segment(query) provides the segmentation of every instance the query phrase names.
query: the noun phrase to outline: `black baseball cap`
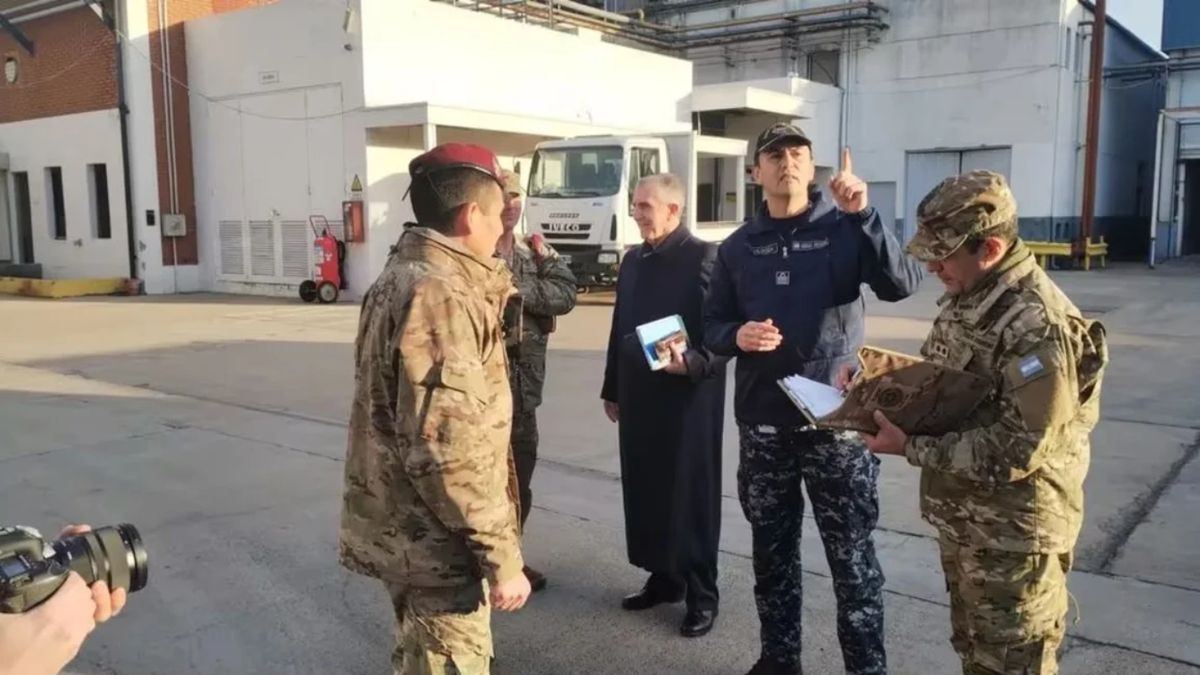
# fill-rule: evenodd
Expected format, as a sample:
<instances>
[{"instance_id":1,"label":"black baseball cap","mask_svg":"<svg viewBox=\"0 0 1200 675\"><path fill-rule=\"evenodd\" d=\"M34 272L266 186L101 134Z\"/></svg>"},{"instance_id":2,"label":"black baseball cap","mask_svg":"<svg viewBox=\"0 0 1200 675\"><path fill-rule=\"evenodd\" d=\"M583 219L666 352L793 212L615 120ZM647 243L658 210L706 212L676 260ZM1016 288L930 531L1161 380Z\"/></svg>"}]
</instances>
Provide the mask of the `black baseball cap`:
<instances>
[{"instance_id":1,"label":"black baseball cap","mask_svg":"<svg viewBox=\"0 0 1200 675\"><path fill-rule=\"evenodd\" d=\"M792 124L780 122L772 125L758 135L755 146L755 156L766 150L771 146L786 140L792 140L811 149L812 142L802 129Z\"/></svg>"}]
</instances>

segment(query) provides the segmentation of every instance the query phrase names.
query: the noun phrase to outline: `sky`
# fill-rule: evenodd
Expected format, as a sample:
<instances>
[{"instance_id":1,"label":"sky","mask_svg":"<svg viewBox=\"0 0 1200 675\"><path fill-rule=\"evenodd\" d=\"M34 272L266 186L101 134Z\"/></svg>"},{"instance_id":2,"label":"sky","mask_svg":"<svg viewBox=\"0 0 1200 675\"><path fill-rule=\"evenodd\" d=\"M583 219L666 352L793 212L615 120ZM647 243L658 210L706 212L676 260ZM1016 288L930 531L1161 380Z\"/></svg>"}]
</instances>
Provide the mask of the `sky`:
<instances>
[{"instance_id":1,"label":"sky","mask_svg":"<svg viewBox=\"0 0 1200 675\"><path fill-rule=\"evenodd\" d=\"M1149 44L1156 48L1161 48L1161 36L1163 0L1107 0L1107 12L1124 26L1132 31Z\"/></svg>"}]
</instances>

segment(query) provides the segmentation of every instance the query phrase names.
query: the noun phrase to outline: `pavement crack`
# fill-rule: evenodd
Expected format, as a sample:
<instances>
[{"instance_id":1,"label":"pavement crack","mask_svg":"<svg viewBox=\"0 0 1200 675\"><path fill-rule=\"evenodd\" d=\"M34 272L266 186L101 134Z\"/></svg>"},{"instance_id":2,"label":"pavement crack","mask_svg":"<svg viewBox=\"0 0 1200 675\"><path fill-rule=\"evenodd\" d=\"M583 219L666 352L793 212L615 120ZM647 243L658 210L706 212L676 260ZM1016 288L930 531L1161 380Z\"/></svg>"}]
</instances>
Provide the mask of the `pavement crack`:
<instances>
[{"instance_id":1,"label":"pavement crack","mask_svg":"<svg viewBox=\"0 0 1200 675\"><path fill-rule=\"evenodd\" d=\"M598 522L591 518L543 506L534 503L531 507L532 509L548 513L586 523L594 523L599 524Z\"/></svg>"},{"instance_id":2,"label":"pavement crack","mask_svg":"<svg viewBox=\"0 0 1200 675\"><path fill-rule=\"evenodd\" d=\"M0 458L0 464L26 459L38 458L67 451L77 451L102 445L151 437L158 435L174 433L175 429L165 428L140 432L115 438L86 443L76 444L7 457Z\"/></svg>"},{"instance_id":3,"label":"pavement crack","mask_svg":"<svg viewBox=\"0 0 1200 675\"><path fill-rule=\"evenodd\" d=\"M934 600L921 596L907 593L884 587L883 593L938 607L949 607L949 603ZM736 551L720 548L719 553L746 561L753 561L753 555ZM832 580L832 576L821 571L805 568L802 563L801 568L802 574L825 579Z\"/></svg>"},{"instance_id":4,"label":"pavement crack","mask_svg":"<svg viewBox=\"0 0 1200 675\"><path fill-rule=\"evenodd\" d=\"M244 436L223 430L203 426L191 425L190 428L212 433L232 439L269 446L286 451L305 455L322 459L341 464L345 461L343 457L333 457L314 451L304 449L272 441Z\"/></svg>"},{"instance_id":5,"label":"pavement crack","mask_svg":"<svg viewBox=\"0 0 1200 675\"><path fill-rule=\"evenodd\" d=\"M1198 437L1155 483L1146 491L1136 497L1112 519L1117 521L1113 533L1100 549L1098 555L1094 556L1098 561L1094 568L1098 571L1108 573L1128 540L1134 532L1147 518L1168 488L1175 483L1185 466L1200 453L1200 437Z\"/></svg>"},{"instance_id":6,"label":"pavement crack","mask_svg":"<svg viewBox=\"0 0 1200 675\"><path fill-rule=\"evenodd\" d=\"M1078 635L1069 634L1070 640L1079 643L1090 645L1115 649L1143 656L1161 660L1184 666L1195 667L1200 666L1200 662L1196 662L1180 659L1165 655L1143 650L1119 643L1094 639Z\"/></svg>"},{"instance_id":7,"label":"pavement crack","mask_svg":"<svg viewBox=\"0 0 1200 675\"><path fill-rule=\"evenodd\" d=\"M1100 421L1109 422L1114 422L1156 427L1168 429L1175 429L1196 431L1200 431L1200 425L1184 424L1178 424L1160 421L1130 418L1107 415L1103 415Z\"/></svg>"},{"instance_id":8,"label":"pavement crack","mask_svg":"<svg viewBox=\"0 0 1200 675\"><path fill-rule=\"evenodd\" d=\"M86 380L142 389L167 396L198 401L270 415L280 416L313 423L343 428L347 427L347 422L300 413L288 410L235 402L219 398L198 394L172 390L147 384L138 384L130 385L94 377L81 370L71 369L72 370L50 371Z\"/></svg>"}]
</instances>

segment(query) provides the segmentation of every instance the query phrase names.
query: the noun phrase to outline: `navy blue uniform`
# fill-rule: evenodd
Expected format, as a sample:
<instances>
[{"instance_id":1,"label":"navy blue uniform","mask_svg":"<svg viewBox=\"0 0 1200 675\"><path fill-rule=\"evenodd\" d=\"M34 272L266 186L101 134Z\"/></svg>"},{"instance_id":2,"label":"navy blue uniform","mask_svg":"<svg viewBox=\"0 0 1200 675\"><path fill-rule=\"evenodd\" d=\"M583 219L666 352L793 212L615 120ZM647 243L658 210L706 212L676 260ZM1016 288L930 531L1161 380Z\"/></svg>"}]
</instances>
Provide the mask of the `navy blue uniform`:
<instances>
[{"instance_id":1,"label":"navy blue uniform","mask_svg":"<svg viewBox=\"0 0 1200 675\"><path fill-rule=\"evenodd\" d=\"M840 212L821 193L813 193L809 210L794 218L772 219L764 208L720 245L705 305L705 344L714 354L737 357L735 403L740 439L739 496L745 516L752 526L756 600L760 619L763 658L799 669L801 647L801 594L800 535L804 505L800 483L806 484L829 562L838 603L838 632L847 673L886 673L883 633L882 576L871 536L878 518L878 460L851 434L813 430L776 382L793 373L830 384L841 364L853 364L863 340L865 302L861 290L864 283L883 301L898 301L914 293L921 277L921 266L905 254L873 208L857 215ZM774 351L743 353L736 345L736 332L745 322L769 320L781 331L782 343Z\"/></svg>"}]
</instances>

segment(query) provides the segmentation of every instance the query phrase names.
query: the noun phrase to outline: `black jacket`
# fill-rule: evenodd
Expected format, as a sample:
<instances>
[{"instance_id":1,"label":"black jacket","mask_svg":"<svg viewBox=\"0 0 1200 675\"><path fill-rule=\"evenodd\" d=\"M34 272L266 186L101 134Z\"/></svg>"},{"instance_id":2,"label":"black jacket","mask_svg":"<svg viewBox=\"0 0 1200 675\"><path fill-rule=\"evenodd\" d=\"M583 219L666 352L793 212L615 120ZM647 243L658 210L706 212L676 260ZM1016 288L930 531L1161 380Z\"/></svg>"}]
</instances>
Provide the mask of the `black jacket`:
<instances>
[{"instance_id":1,"label":"black jacket","mask_svg":"<svg viewBox=\"0 0 1200 675\"><path fill-rule=\"evenodd\" d=\"M872 207L860 214L842 213L823 195L815 191L809 210L796 218L790 232L768 216L764 207L720 245L705 305L705 344L715 355L736 356L735 416L741 423L798 426L808 422L780 389L777 380L793 373L830 384L840 365L854 362L864 335L864 302L860 286L866 283L880 300L895 302L914 293L922 276L920 264L906 254ZM769 319L780 329L784 342L772 352L742 353L736 344L736 332L745 322Z\"/></svg>"}]
</instances>

